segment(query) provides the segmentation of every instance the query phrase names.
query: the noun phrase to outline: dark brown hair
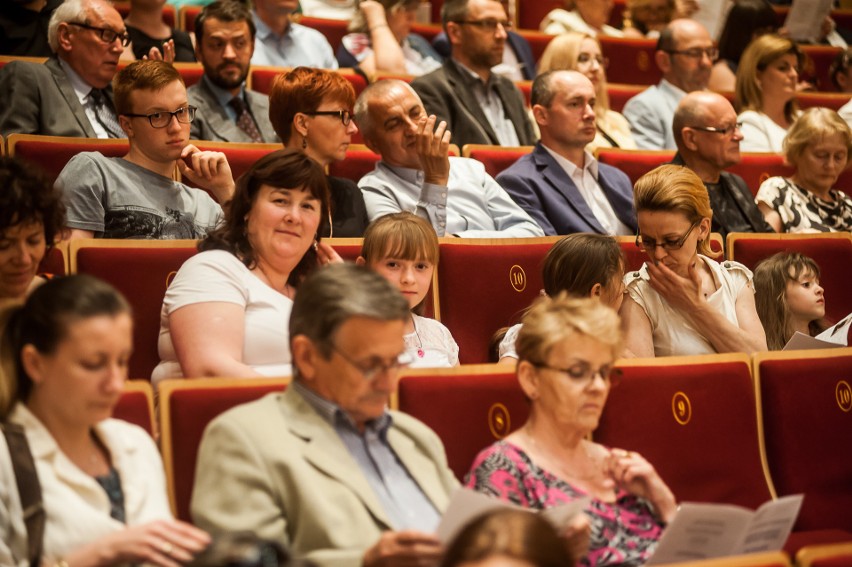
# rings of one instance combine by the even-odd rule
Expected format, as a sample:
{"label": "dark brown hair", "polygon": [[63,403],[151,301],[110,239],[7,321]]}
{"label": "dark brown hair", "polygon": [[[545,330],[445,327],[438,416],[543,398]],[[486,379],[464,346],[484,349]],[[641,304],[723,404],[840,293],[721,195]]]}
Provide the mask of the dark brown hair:
{"label": "dark brown hair", "polygon": [[52,248],[65,228],[66,220],[66,208],[63,202],[61,192],[56,190],[40,169],[15,158],[9,157],[0,157],[0,222],[0,234],[12,227],[23,223],[42,222],[47,249]]}

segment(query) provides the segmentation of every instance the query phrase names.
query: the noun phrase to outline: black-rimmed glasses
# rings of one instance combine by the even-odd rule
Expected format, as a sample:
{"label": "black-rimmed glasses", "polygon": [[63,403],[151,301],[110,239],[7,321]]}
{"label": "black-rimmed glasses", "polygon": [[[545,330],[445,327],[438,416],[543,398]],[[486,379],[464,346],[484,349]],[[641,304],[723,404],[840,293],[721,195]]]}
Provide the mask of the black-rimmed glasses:
{"label": "black-rimmed glasses", "polygon": [[130,117],[147,118],[153,128],[163,128],[168,126],[171,122],[173,117],[180,123],[185,124],[189,124],[194,120],[197,108],[194,106],[189,105],[184,107],[179,108],[174,111],[160,111],[148,114],[139,114],[125,113],[122,115]]}
{"label": "black-rimmed glasses", "polygon": [[348,126],[351,122],[352,118],[352,114],[347,110],[337,110],[335,111],[322,111],[304,112],[302,113],[311,116],[335,116],[339,118],[344,126]]}
{"label": "black-rimmed glasses", "polygon": [[687,126],[692,129],[700,131],[713,133],[720,134],[724,136],[732,135],[735,131],[742,128],[743,122],[738,122],[734,124],[727,126],[723,128],[708,126]]}
{"label": "black-rimmed glasses", "polygon": [[660,247],[667,251],[680,250],[689,236],[694,229],[700,222],[700,220],[693,223],[683,236],[682,236],[676,240],[666,240],[661,243],[657,243],[654,239],[647,239],[641,236],[637,230],[637,233],[635,243],[637,247],[644,248],[648,253],[652,253],[658,247]]}
{"label": "black-rimmed glasses", "polygon": [[680,55],[694,59],[700,59],[706,55],[710,61],[717,61],[719,54],[719,50],[714,47],[710,48],[695,48],[684,50],[665,50],[667,54]]}
{"label": "black-rimmed glasses", "polygon": [[362,363],[357,362],[344,353],[332,343],[331,348],[362,375],[366,381],[371,381],[381,374],[390,371],[395,371],[409,366],[413,363],[414,359],[412,355],[406,351],[404,351],[396,357],[396,359],[390,362],[386,362],[376,361],[365,367]]}
{"label": "black-rimmed glasses", "polygon": [[122,47],[127,47],[130,43],[130,36],[127,32],[121,33],[115,31],[109,28],[102,28],[83,23],[75,22],[67,22],[68,25],[72,25],[99,32],[99,36],[102,41],[109,44],[113,43],[116,39],[120,39]]}
{"label": "black-rimmed glasses", "polygon": [[539,363],[528,361],[534,368],[549,370],[564,375],[572,382],[584,388],[588,386],[593,381],[595,377],[600,377],[606,385],[613,385],[618,382],[620,375],[619,371],[609,366],[604,366],[594,370],[586,364],[576,364],[568,368],[564,368],[554,367],[543,363]]}
{"label": "black-rimmed glasses", "polygon": [[480,28],[490,33],[494,33],[497,29],[498,25],[507,30],[512,28],[512,23],[507,20],[498,20],[487,19],[483,20],[471,20],[455,21],[454,23],[461,25],[469,25]]}

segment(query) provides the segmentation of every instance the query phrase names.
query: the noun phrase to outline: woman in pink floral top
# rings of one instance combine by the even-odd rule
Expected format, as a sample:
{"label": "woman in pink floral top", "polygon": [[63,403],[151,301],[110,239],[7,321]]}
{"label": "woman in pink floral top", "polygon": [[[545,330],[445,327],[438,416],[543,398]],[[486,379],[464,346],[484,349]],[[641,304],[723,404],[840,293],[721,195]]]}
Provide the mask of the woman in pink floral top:
{"label": "woman in pink floral top", "polygon": [[621,348],[621,336],[618,316],[611,308],[590,299],[572,299],[560,294],[556,299],[542,298],[526,315],[516,343],[519,360],[517,368],[518,379],[531,404],[530,418],[524,426],[478,455],[467,478],[467,486],[525,507],[542,509],[584,497],[591,499],[585,511],[590,524],[589,551],[579,564],[594,566],[623,565],[642,565],[651,555],[666,523],[673,517],[677,506],[674,496],[650,463],[638,454],[620,449],[610,449],[588,440],[590,433],[596,428],[610,388],[612,365]]}

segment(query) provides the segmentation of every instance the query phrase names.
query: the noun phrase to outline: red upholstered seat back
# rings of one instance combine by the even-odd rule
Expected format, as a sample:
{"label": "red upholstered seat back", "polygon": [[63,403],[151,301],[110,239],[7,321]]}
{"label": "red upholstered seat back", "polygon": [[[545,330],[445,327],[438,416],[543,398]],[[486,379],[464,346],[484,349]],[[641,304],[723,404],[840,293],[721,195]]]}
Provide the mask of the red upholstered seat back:
{"label": "red upholstered seat back", "polygon": [[761,354],[754,360],[763,421],[763,435],[768,466],[779,495],[805,493],[797,524],[797,530],[812,530],[836,528],[852,531],[852,449],[852,347],[836,350],[775,353]]}
{"label": "red upholstered seat back", "polygon": [[67,270],[66,265],[66,257],[63,248],[55,246],[46,253],[39,266],[38,273],[43,274],[50,274],[56,276],[66,275]]}
{"label": "red upholstered seat back", "polygon": [[760,261],[778,252],[789,250],[799,252],[812,258],[820,266],[821,274],[820,282],[825,291],[826,315],[829,319],[837,321],[852,311],[852,294],[849,290],[849,282],[852,282],[852,239],[845,233],[802,235],[768,235],[763,237],[749,234],[736,233],[728,239],[728,253],[730,258],[742,263],[753,270]]}
{"label": "red upholstered seat back", "polygon": [[831,109],[837,111],[850,100],[850,95],[845,93],[829,92],[803,92],[795,95],[801,109],[806,109],[812,107],[826,107]]}
{"label": "red upholstered seat back", "polygon": [[160,362],[157,346],[160,326],[160,315],[165,292],[171,279],[184,261],[196,253],[195,241],[182,241],[180,247],[157,246],[156,242],[119,241],[113,246],[80,247],[72,259],[72,266],[76,266],[76,273],[87,273],[98,277],[112,284],[127,298],[133,308],[134,318],[134,351],[130,361],[129,377],[149,380],[154,367]]}
{"label": "red upholstered seat back", "polygon": [[800,45],[800,48],[805,55],[805,59],[802,71],[800,75],[802,79],[811,81],[816,87],[816,91],[830,91],[834,89],[833,84],[829,76],[829,70],[831,63],[837,55],[842,49],[837,47],[822,45]]}
{"label": "red upholstered seat back", "polygon": [[179,519],[190,521],[189,507],[194,480],[198,449],[205,429],[209,422],[225,411],[235,406],[255,400],[269,393],[284,390],[289,379],[229,380],[213,378],[198,380],[168,380],[160,384],[160,420],[162,435],[162,451],[167,474],[171,485],[172,504]]}
{"label": "red upholstered seat back", "polygon": [[143,428],[154,438],[155,432],[153,418],[153,391],[150,383],[145,380],[130,380],[125,384],[125,389],[113,411],[113,417],[127,421]]}
{"label": "red upholstered seat back", "polygon": [[332,52],[336,54],[342,42],[343,37],[348,34],[348,26],[349,22],[346,20],[329,19],[303,16],[297,21],[302,25],[312,28],[321,32],[328,41],[332,48]]}
{"label": "red upholstered seat back", "polygon": [[755,508],[771,497],[760,459],[756,414],[749,360],[745,354],[643,360],[624,360],[617,366],[622,373],[621,382],[611,390],[598,428],[594,434],[594,440],[605,445],[639,452],[654,466],[679,501],[694,501],[730,503]]}
{"label": "red upholstered seat back", "polygon": [[[271,143],[265,144],[243,143],[229,143],[202,141],[192,141],[192,143],[202,150],[218,151],[222,152],[226,155],[234,180],[236,180],[253,166],[257,160],[271,152],[282,149],[283,145]],[[183,182],[189,185],[194,185],[187,179],[183,179]]]}
{"label": "red upholstered seat back", "polygon": [[78,153],[85,151],[97,151],[108,157],[118,157],[126,154],[129,147],[127,139],[115,139],[105,140],[12,134],[8,139],[9,154],[26,160],[39,168],[53,183],[69,160]]}
{"label": "red upholstered seat back", "polygon": [[538,62],[549,44],[556,36],[539,32],[537,23],[534,28],[528,29],[519,29],[515,31],[528,42],[535,61]]}
{"label": "red upholstered seat back", "polygon": [[419,35],[425,38],[428,42],[432,42],[436,36],[440,34],[443,30],[441,24],[431,24],[413,23],[411,27],[411,32]]}
{"label": "red upholstered seat back", "polygon": [[606,72],[608,82],[638,85],[653,85],[658,83],[663,75],[655,63],[654,56],[656,49],[656,40],[649,39],[618,38],[606,36],[598,36],[603,55],[608,58],[611,63]]}
{"label": "red upholstered seat back", "polygon": [[609,98],[610,109],[617,112],[621,113],[627,101],[634,96],[640,93],[648,87],[645,85],[619,84],[607,83],[607,91]]}
{"label": "red upholstered seat back", "polygon": [[495,177],[513,164],[519,159],[533,150],[534,146],[510,147],[512,148],[492,145],[476,145],[470,144],[463,147],[463,155],[483,163],[486,171],[491,177]]}
{"label": "red upholstered seat back", "polygon": [[782,155],[771,153],[744,153],[740,162],[726,170],[742,177],[751,191],[752,195],[756,195],[761,184],[770,177],[779,176],[788,176],[793,173],[793,169],[789,166],[784,164],[784,159]]}
{"label": "red upholstered seat back", "polygon": [[838,543],[829,545],[817,545],[809,546],[800,550],[796,555],[796,565],[799,567],[847,567],[852,564],[852,543]]}
{"label": "red upholstered seat back", "polygon": [[438,268],[438,319],[448,327],[459,346],[461,364],[488,363],[488,346],[491,337],[498,329],[519,322],[522,313],[538,296],[542,288],[541,265],[544,256],[558,237],[544,237],[532,239],[456,239],[441,242],[441,258]]}
{"label": "red upholstered seat back", "polygon": [[180,28],[188,32],[195,32],[195,19],[204,7],[200,5],[183,5],[179,7],[178,18],[178,24]]}
{"label": "red upholstered seat back", "polygon": [[668,150],[659,151],[653,150],[633,150],[605,149],[601,148],[596,153],[597,159],[601,162],[617,168],[625,173],[633,185],[643,175],[657,167],[672,160],[676,152]]}
{"label": "red upholstered seat back", "polygon": [[329,165],[329,175],[350,179],[357,184],[363,176],[370,172],[375,168],[375,164],[380,160],[380,156],[370,150],[366,146],[354,147],[350,146],[346,153],[346,158],[339,162],[334,162]]}
{"label": "red upholstered seat back", "polygon": [[540,23],[549,12],[554,9],[564,9],[565,5],[564,0],[549,0],[531,1],[526,1],[516,2],[517,22],[519,28],[531,30],[536,30],[540,29]]}
{"label": "red upholstered seat back", "polygon": [[449,466],[461,481],[464,477],[478,452],[522,425],[528,417],[529,405],[516,379],[513,367],[502,365],[484,365],[451,369],[409,371],[400,381],[398,391],[398,409],[415,417],[425,423],[439,435],[446,450]]}
{"label": "red upholstered seat back", "polygon": [[[252,90],[268,95],[271,91],[272,84],[274,79],[277,75],[287,71],[289,69],[278,67],[269,67],[253,66],[250,71],[250,82]],[[367,81],[363,76],[350,69],[344,69],[337,71],[352,84],[357,96],[367,87]]]}

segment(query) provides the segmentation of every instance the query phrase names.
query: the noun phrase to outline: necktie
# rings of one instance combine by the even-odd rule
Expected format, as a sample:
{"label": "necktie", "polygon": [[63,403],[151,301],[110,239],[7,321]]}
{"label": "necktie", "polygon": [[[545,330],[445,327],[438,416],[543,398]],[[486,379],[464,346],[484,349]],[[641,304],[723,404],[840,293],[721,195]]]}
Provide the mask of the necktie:
{"label": "necktie", "polygon": [[116,115],[109,100],[100,89],[92,89],[89,94],[89,104],[94,111],[96,118],[99,123],[106,131],[110,138],[122,138],[126,137],[118,122]]}
{"label": "necktie", "polygon": [[249,136],[253,142],[259,143],[264,141],[253,118],[241,97],[237,96],[232,99],[229,103],[232,108],[236,111],[237,117],[237,126]]}

